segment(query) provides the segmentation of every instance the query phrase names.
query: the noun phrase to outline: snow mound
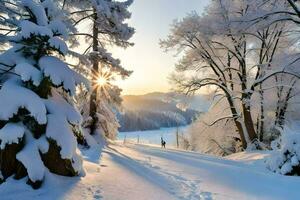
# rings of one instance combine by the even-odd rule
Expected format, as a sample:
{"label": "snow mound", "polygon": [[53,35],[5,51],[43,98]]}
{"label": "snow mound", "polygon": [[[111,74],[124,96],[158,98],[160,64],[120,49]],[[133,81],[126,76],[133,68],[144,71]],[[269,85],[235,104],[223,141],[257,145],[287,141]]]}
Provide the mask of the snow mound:
{"label": "snow mound", "polygon": [[67,120],[69,122],[74,125],[78,125],[81,124],[82,120],[82,117],[76,108],[75,108],[71,105],[56,92],[54,91],[52,91],[52,97],[44,101],[47,109],[49,113],[53,114],[60,115],[64,116]]}
{"label": "snow mound", "polygon": [[74,77],[75,72],[68,67],[67,64],[58,59],[58,58],[50,56],[43,56],[39,61],[39,65],[45,75],[45,76],[49,76],[54,85],[58,86],[62,85],[65,90],[70,92],[72,96],[73,95],[75,94],[76,86],[77,85],[85,81],[78,75]]}
{"label": "snow mound", "polygon": [[269,158],[266,159],[266,163],[268,168],[272,171],[283,175],[300,175],[300,133],[296,131],[289,128],[285,128],[282,135],[280,140],[278,143],[279,148],[274,150]]}
{"label": "snow mound", "polygon": [[53,37],[48,40],[50,46],[55,48],[59,50],[59,51],[65,55],[66,53],[67,55],[68,49],[68,48],[65,42],[58,37]]}
{"label": "snow mound", "polygon": [[32,137],[32,133],[28,131],[26,131],[26,143],[27,143],[23,149],[16,155],[16,158],[24,165],[27,170],[28,175],[31,181],[35,182],[36,181],[41,181],[44,177],[45,171],[45,167],[42,160],[41,159],[38,146],[35,139]]}
{"label": "snow mound", "polygon": [[45,10],[41,5],[36,3],[35,1],[29,0],[22,0],[22,5],[25,7],[29,8],[32,13],[33,13],[36,18],[37,22],[38,25],[43,26],[47,25],[48,21],[47,14],[46,16]]}
{"label": "snow mound", "polygon": [[36,139],[36,143],[38,147],[38,148],[41,152],[42,153],[44,154],[48,152],[49,148],[49,144],[45,136],[41,136],[37,141]]}
{"label": "snow mound", "polygon": [[38,95],[36,94],[32,91],[21,86],[19,85],[21,85],[20,81],[19,81],[15,79],[11,79],[4,83],[0,91],[0,111],[1,109],[0,116],[0,120],[9,120],[15,113],[16,115],[20,107],[21,108],[25,108],[29,111],[30,115],[31,116],[35,118],[39,124],[44,124],[47,122],[46,113],[46,109],[44,104]]}
{"label": "snow mound", "polygon": [[82,175],[85,175],[85,173],[82,166],[83,165],[83,161],[81,153],[78,149],[77,147],[75,154],[74,152],[74,154],[72,158],[72,165],[75,171],[78,172],[82,173]]}
{"label": "snow mound", "polygon": [[1,140],[0,148],[3,149],[4,149],[7,144],[18,143],[19,143],[19,139],[20,139],[23,137],[25,130],[23,126],[19,124],[15,123],[8,123],[1,129],[0,130],[0,142]]}
{"label": "snow mound", "polygon": [[32,34],[33,35],[47,36],[51,37],[53,36],[53,32],[48,28],[44,26],[39,26],[29,21],[25,20],[23,21],[22,21],[20,25],[21,27],[21,31],[19,36],[21,36],[23,38],[30,38]]}
{"label": "snow mound", "polygon": [[50,28],[53,32],[55,35],[59,35],[60,34],[64,39],[68,38],[68,31],[66,26],[62,21],[58,20],[54,20],[49,23],[48,28]]}
{"label": "snow mound", "polygon": [[55,114],[49,114],[47,115],[48,121],[46,131],[46,136],[51,139],[52,139],[57,142],[58,146],[62,147],[61,148],[60,154],[63,159],[72,159],[77,147],[77,141],[65,117],[61,115]]}
{"label": "snow mound", "polygon": [[26,63],[21,63],[17,65],[16,65],[15,69],[15,73],[19,74],[21,77],[22,81],[26,82],[27,81],[32,80],[32,81],[35,86],[39,86],[40,83],[42,78],[42,73],[36,68],[30,64]]}

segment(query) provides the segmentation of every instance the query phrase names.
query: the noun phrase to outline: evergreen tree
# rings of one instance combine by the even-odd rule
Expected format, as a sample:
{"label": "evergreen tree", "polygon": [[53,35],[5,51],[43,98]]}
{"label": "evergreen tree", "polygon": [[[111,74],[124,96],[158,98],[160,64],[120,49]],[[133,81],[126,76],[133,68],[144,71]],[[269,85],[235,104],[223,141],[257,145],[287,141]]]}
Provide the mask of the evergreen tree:
{"label": "evergreen tree", "polygon": [[[82,1],[74,0],[68,0],[64,2],[68,9],[72,11],[71,16],[75,26],[79,26],[83,23],[88,23],[92,24],[92,31],[85,32],[86,30],[72,34],[76,37],[83,37],[88,44],[87,49],[82,53],[73,53],[74,58],[79,56],[78,62],[85,68],[91,66],[93,67],[86,76],[90,78],[92,82],[92,90],[89,94],[89,106],[85,105],[80,105],[84,108],[85,126],[89,127],[91,135],[100,132],[101,132],[105,135],[115,135],[119,126],[113,110],[120,104],[120,89],[115,85],[107,84],[105,87],[106,92],[104,93],[103,87],[99,85],[99,78],[108,78],[103,76],[103,71],[113,76],[120,76],[124,78],[128,77],[131,73],[131,72],[123,68],[119,60],[112,57],[112,55],[107,51],[107,47],[113,45],[124,48],[133,45],[128,41],[134,33],[134,29],[124,22],[131,17],[131,13],[128,11],[128,7],[132,4],[132,0],[125,1],[101,0],[86,0]],[[108,82],[111,80],[105,80]]]}
{"label": "evergreen tree", "polygon": [[[115,139],[117,135],[119,126],[120,128],[119,122],[116,115],[120,110],[122,102],[121,93],[122,90],[117,86],[112,84],[115,75],[109,71],[104,71],[106,72],[101,72],[101,76],[98,82],[97,91],[98,97],[96,102],[97,108],[96,113],[97,121],[96,128],[94,136],[101,136],[100,138],[103,139],[102,136],[107,139]],[[85,90],[84,88],[80,88],[80,91],[76,97],[77,104],[82,115],[84,120],[83,125],[84,128],[88,128],[93,120],[90,116],[89,108],[90,104],[89,98],[90,96],[90,91]],[[80,143],[83,142],[81,137]],[[106,70],[110,70],[107,67]],[[97,138],[98,143],[99,142]]]}
{"label": "evergreen tree", "polygon": [[77,145],[76,138],[72,130],[76,126],[80,126],[82,120],[81,116],[68,100],[75,94],[76,86],[86,80],[74,71],[62,60],[69,50],[64,40],[68,38],[69,29],[64,21],[64,15],[52,0],[22,0],[15,1],[9,10],[17,14],[17,19],[7,13],[7,21],[13,21],[16,26],[15,34],[6,37],[2,36],[12,47],[0,55],[0,66],[2,73],[1,79],[2,85],[0,92],[0,168],[2,181],[13,174],[17,180],[28,175],[28,183],[34,188],[40,187],[45,175],[45,168],[56,174],[67,176],[74,176],[80,173],[82,166],[81,157],[76,153]]}

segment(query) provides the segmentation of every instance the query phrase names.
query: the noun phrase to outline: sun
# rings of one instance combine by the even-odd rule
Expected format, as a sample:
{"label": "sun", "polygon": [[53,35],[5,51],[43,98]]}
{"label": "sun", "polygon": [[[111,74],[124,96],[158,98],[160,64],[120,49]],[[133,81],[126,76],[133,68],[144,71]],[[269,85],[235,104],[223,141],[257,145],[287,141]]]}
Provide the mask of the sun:
{"label": "sun", "polygon": [[98,76],[96,80],[97,85],[101,87],[102,87],[108,84],[108,79],[106,77],[102,76]]}
{"label": "sun", "polygon": [[98,88],[104,89],[102,88],[108,88],[112,86],[111,84],[115,79],[114,80],[115,75],[116,74],[112,72],[107,69],[102,69],[98,72],[95,72],[93,75],[93,84],[96,90],[97,87]]}

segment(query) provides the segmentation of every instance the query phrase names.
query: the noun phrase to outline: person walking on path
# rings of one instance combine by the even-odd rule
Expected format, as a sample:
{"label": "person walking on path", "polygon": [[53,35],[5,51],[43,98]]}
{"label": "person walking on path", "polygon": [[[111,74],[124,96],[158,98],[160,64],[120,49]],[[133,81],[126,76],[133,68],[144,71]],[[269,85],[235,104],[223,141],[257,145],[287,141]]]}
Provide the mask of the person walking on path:
{"label": "person walking on path", "polygon": [[166,148],[166,140],[165,142],[161,136],[161,148]]}

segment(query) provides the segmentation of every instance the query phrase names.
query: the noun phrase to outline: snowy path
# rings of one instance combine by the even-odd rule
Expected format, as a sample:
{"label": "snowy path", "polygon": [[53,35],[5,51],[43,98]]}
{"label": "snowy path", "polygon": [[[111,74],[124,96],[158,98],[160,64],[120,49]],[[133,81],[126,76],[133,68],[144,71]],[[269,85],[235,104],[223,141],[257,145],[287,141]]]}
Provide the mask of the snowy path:
{"label": "snowy path", "polygon": [[163,150],[159,148],[141,145],[129,145],[125,146],[116,144],[105,148],[102,154],[102,162],[98,163],[99,155],[93,151],[85,153],[86,157],[84,164],[87,173],[85,177],[79,178],[69,178],[57,176],[48,173],[44,185],[40,190],[34,191],[28,186],[21,181],[10,180],[6,183],[0,186],[0,199],[6,200],[15,199],[21,199],[25,200],[30,199],[53,200],[58,199],[75,200],[79,199],[90,200],[94,199],[115,200],[181,200],[240,199],[299,199],[300,193],[300,178],[275,175],[264,169],[262,161],[264,155],[259,153],[242,153],[233,155],[227,159],[223,159],[191,152],[178,151],[174,150]]}
{"label": "snowy path", "polygon": [[[298,199],[300,192],[300,179],[296,177],[286,177],[272,174],[261,166],[262,162],[251,162],[252,159],[262,158],[264,155],[252,153],[251,155],[245,154],[235,155],[234,159],[243,159],[243,161],[226,160],[210,156],[203,155],[196,153],[171,150],[162,150],[159,148],[140,145],[131,145],[127,147],[115,145],[111,147],[104,152],[104,159],[103,163],[118,164],[128,172],[127,177],[133,177],[132,174],[138,176],[136,180],[132,180],[128,179],[128,184],[117,184],[121,187],[116,190],[119,191],[124,190],[126,199],[135,199],[134,197],[139,196],[137,199],[177,199],[185,200],[208,199]],[[113,184],[119,181],[110,180],[108,176],[105,182]],[[148,184],[153,186],[151,190],[143,190]],[[138,181],[138,187],[133,186],[129,183]],[[118,199],[111,196],[107,196],[109,200]],[[157,195],[162,195],[162,197],[158,198]],[[154,188],[156,192],[151,192]]]}

